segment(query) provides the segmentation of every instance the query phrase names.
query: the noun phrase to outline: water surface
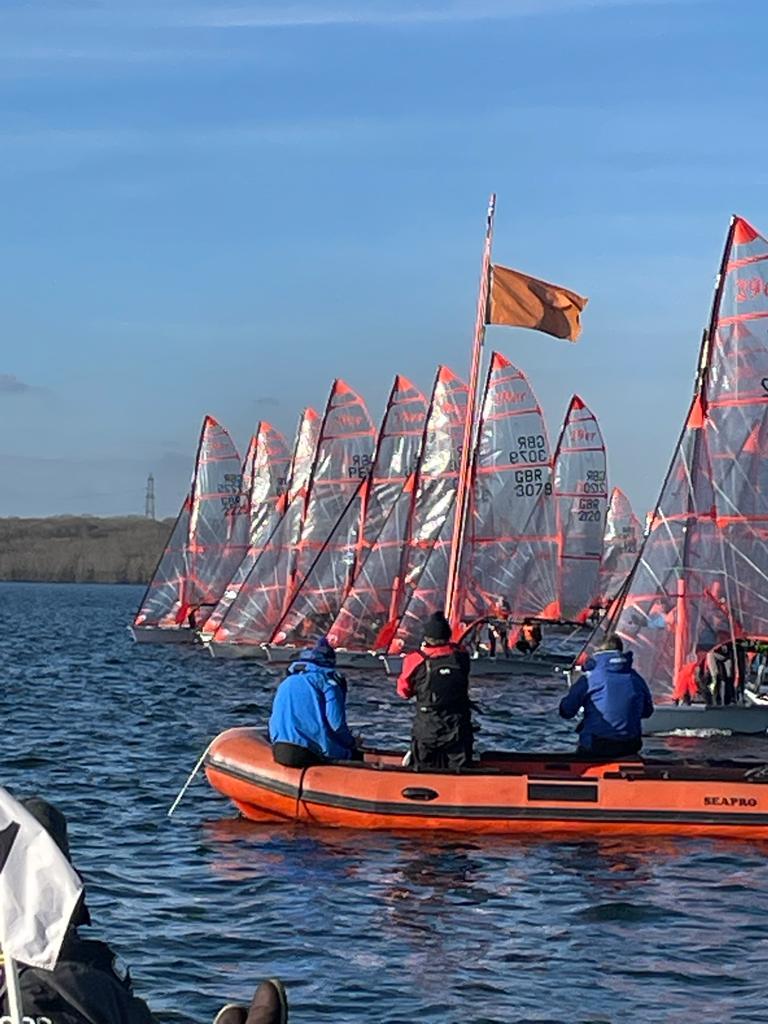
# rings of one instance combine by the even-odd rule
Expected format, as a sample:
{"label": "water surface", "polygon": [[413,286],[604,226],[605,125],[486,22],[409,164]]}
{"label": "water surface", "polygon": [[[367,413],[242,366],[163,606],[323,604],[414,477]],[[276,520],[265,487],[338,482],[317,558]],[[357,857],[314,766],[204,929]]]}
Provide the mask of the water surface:
{"label": "water surface", "polygon": [[[137,990],[164,1020],[207,1021],[226,998],[247,998],[259,978],[278,974],[288,985],[294,1024],[365,1022],[369,1024],[529,1024],[623,1024],[628,1021],[715,1024],[764,1021],[768,964],[768,844],[688,839],[550,840],[357,832],[254,825],[237,819],[232,807],[199,779],[170,822],[165,813],[209,739],[227,726],[265,722],[275,681],[252,663],[216,661],[200,650],[132,644],[125,627],[142,593],[137,587],[0,584],[2,693],[5,749],[1,782],[20,795],[39,793],[61,805],[70,821],[73,855],[87,881],[95,928],[130,963]],[[489,681],[478,690],[485,746],[571,748],[573,727],[552,713],[563,690],[555,681]],[[350,717],[376,743],[405,742],[411,713],[382,675],[351,686]],[[689,753],[768,755],[763,739],[670,739],[668,746]]]}

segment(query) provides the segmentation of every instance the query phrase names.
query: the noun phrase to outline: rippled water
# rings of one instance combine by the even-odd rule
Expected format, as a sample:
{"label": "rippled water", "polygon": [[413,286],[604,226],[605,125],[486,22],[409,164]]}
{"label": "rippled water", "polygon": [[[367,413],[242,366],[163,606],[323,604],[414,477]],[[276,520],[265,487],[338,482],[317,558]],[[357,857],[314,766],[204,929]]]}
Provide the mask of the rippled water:
{"label": "rippled water", "polygon": [[[125,629],[141,588],[0,584],[2,690],[0,694],[5,736],[2,782],[19,794],[37,792],[57,802],[70,818],[74,858],[86,877],[96,932],[109,940],[131,965],[137,990],[163,1019],[207,1021],[224,999],[247,997],[260,977],[277,974],[287,982],[294,1024],[321,1022],[480,1024],[487,1022],[656,1022],[764,1022],[768,958],[768,844],[704,840],[549,840],[365,833],[249,824],[237,819],[229,803],[197,780],[171,822],[166,811],[210,737],[228,726],[264,721],[275,680],[250,664],[214,661],[201,650],[133,645]],[[557,683],[511,681],[478,687],[485,746],[569,748],[572,727],[552,713],[561,692]],[[349,717],[377,742],[405,741],[410,713],[383,676],[351,686]],[[667,741],[685,752],[768,754],[768,742],[730,738]]]}

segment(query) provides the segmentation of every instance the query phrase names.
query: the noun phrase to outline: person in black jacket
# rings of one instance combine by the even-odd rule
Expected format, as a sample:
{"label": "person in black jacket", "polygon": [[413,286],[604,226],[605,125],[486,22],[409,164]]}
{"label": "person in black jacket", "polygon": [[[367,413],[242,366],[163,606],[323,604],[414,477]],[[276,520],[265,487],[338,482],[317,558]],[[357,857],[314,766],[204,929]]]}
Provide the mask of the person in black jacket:
{"label": "person in black jacket", "polygon": [[470,659],[467,652],[451,641],[451,628],[443,613],[438,611],[426,620],[421,648],[405,657],[397,685],[397,693],[405,699],[416,697],[416,710],[412,730],[412,750],[414,767],[418,770],[459,770],[471,765],[473,750],[473,733],[469,692]]}
{"label": "person in black jacket", "polygon": [[[62,946],[57,964],[52,971],[17,964],[23,1021],[47,1021],[51,1024],[158,1024],[145,1002],[134,994],[129,972],[118,969],[116,954],[105,942],[80,937],[78,927],[92,923],[85,901],[81,898]],[[287,1024],[287,1003],[282,985],[274,978],[259,985],[249,1008],[229,1004],[218,1011],[217,1024]],[[48,832],[71,864],[66,818],[58,809],[44,800],[35,797],[21,802]],[[9,1011],[4,972],[0,964],[0,1013],[5,1022]]]}

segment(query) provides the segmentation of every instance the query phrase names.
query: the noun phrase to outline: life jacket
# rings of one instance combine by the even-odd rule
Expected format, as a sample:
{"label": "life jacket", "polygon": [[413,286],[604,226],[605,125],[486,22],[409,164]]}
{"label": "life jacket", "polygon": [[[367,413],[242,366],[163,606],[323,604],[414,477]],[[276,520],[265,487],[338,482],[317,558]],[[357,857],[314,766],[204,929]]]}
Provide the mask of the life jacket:
{"label": "life jacket", "polygon": [[698,688],[696,674],[700,670],[703,659],[700,661],[692,661],[683,665],[676,677],[672,696],[674,700],[683,700],[689,697],[695,697],[698,692]]}
{"label": "life jacket", "polygon": [[426,656],[413,674],[414,692],[418,711],[424,713],[464,714],[469,712],[470,708],[468,691],[469,675],[461,657],[454,648],[442,649],[438,655]]}
{"label": "life jacket", "polygon": [[538,645],[541,641],[541,629],[535,624],[523,624],[521,631],[522,638],[530,645]]}

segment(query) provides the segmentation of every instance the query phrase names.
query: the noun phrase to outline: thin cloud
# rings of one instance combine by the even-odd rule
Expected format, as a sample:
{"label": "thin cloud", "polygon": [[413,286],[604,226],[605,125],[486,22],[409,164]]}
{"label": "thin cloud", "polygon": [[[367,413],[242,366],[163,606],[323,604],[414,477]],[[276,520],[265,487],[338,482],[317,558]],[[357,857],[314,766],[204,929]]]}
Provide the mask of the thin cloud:
{"label": "thin cloud", "polygon": [[361,4],[357,1],[349,4],[338,3],[324,7],[321,3],[275,4],[258,3],[210,7],[188,17],[186,24],[222,28],[259,28],[266,29],[347,26],[413,26],[512,19],[520,17],[548,15],[564,11],[611,7],[646,7],[701,3],[703,0],[485,0],[460,0],[416,6],[412,4],[397,6],[390,2]]}
{"label": "thin cloud", "polygon": [[17,395],[26,394],[37,390],[35,387],[19,379],[16,375],[4,373],[0,373],[0,395]]}
{"label": "thin cloud", "polygon": [[277,397],[269,395],[263,395],[265,396],[260,396],[255,399],[255,404],[260,407],[265,409],[270,408],[274,409],[280,406],[280,401]]}

